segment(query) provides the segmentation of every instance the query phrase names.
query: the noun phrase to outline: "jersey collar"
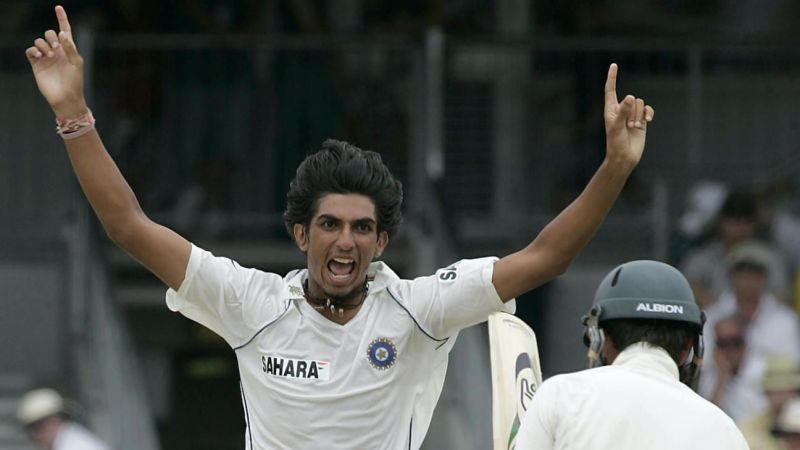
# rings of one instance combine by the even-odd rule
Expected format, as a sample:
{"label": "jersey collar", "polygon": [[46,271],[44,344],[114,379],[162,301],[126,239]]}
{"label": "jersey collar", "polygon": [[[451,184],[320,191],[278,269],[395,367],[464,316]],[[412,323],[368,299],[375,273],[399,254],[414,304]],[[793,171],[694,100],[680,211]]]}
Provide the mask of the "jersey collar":
{"label": "jersey collar", "polygon": [[615,358],[613,365],[618,366],[626,367],[636,371],[646,372],[650,374],[662,377],[666,377],[679,381],[679,371],[677,365],[670,356],[664,349],[641,342],[629,346],[624,350]]}

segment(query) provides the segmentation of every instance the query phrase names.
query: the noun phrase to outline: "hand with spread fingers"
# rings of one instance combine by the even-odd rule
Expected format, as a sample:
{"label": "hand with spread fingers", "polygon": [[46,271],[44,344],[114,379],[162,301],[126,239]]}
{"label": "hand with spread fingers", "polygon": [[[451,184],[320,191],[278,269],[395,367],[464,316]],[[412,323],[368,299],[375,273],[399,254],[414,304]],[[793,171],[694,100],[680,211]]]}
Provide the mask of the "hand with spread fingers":
{"label": "hand with spread fingers", "polygon": [[647,126],[653,119],[655,111],[651,106],[645,104],[644,100],[630,95],[625,96],[620,103],[617,98],[616,85],[618,68],[616,64],[610,64],[605,87],[605,99],[604,116],[607,142],[606,159],[610,162],[632,170],[639,163],[644,149]]}
{"label": "hand with spread fingers", "polygon": [[62,6],[56,6],[55,11],[59,26],[59,33],[52,30],[47,30],[42,37],[35,40],[34,45],[28,48],[25,53],[31,65],[39,90],[50,105],[57,117],[67,119],[81,116],[86,113],[87,109],[83,91],[83,59],[78,52],[74,42],[69,21],[66,12]]}

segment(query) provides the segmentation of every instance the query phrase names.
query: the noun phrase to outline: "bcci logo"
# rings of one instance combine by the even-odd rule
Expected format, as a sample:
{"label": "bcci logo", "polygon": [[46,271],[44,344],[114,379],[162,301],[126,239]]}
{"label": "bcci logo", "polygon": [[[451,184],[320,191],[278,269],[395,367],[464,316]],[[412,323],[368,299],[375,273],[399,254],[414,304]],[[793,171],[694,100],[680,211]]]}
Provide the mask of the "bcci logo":
{"label": "bcci logo", "polygon": [[397,351],[393,342],[387,338],[377,338],[370,343],[367,350],[367,356],[370,363],[375,369],[381,370],[385,370],[391,367],[395,363],[397,356]]}

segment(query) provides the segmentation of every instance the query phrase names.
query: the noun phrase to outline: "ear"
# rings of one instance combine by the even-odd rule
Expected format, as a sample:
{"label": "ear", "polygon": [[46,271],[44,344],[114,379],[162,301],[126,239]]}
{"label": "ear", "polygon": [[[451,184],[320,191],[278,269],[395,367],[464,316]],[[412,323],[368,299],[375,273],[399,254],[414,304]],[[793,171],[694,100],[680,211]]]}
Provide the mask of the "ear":
{"label": "ear", "polygon": [[609,335],[605,334],[604,342],[601,351],[606,362],[606,364],[612,364],[620,352],[617,350],[613,341]]}
{"label": "ear", "polygon": [[293,231],[295,242],[299,249],[304,252],[308,252],[309,243],[309,239],[306,227],[301,224],[293,224]]}
{"label": "ear", "polygon": [[384,231],[380,231],[378,234],[376,251],[374,257],[375,258],[380,257],[383,251],[388,244],[389,240],[388,232]]}
{"label": "ear", "polygon": [[691,350],[694,344],[694,339],[690,338],[691,339],[687,339],[686,343],[685,343],[683,351],[687,352],[687,354],[689,350]]}
{"label": "ear", "polygon": [[694,344],[694,340],[690,338],[691,339],[688,339],[684,346],[682,350],[679,358],[681,362],[682,363],[678,365],[685,364],[688,360],[690,351],[692,350]]}

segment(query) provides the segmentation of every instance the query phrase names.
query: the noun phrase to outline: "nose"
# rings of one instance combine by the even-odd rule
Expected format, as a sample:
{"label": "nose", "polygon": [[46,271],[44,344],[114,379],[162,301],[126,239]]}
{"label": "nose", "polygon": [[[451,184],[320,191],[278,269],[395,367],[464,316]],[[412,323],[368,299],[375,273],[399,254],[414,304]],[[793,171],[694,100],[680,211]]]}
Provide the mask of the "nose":
{"label": "nose", "polygon": [[350,226],[345,226],[342,230],[340,234],[338,235],[336,243],[337,246],[340,250],[347,251],[351,250],[355,245],[354,237]]}

